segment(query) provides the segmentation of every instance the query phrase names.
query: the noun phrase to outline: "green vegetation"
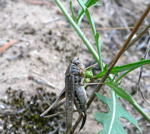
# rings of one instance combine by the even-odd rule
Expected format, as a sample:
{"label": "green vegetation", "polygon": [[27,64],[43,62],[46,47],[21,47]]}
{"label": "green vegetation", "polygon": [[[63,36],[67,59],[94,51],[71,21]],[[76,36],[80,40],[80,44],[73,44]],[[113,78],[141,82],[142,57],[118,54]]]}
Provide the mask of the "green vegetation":
{"label": "green vegetation", "polygon": [[[119,117],[121,116],[126,118],[131,122],[138,128],[139,128],[136,121],[133,116],[132,116],[125,110],[123,108],[119,102],[118,96],[120,96],[120,98],[124,99],[132,105],[148,122],[150,122],[150,118],[137,103],[133,98],[126,90],[121,87],[120,83],[123,78],[130,72],[131,72],[140,67],[147,64],[150,64],[150,60],[145,60],[143,59],[134,63],[127,64],[122,66],[115,66],[116,63],[120,57],[129,47],[129,43],[141,24],[143,20],[143,18],[146,17],[147,10],[145,13],[142,18],[141,18],[133,31],[130,35],[129,37],[120,50],[118,54],[112,61],[109,65],[107,65],[103,62],[102,49],[102,44],[101,35],[96,31],[96,27],[93,19],[89,10],[90,7],[93,6],[99,2],[98,0],[87,0],[86,2],[82,0],[78,0],[78,3],[80,7],[78,10],[78,14],[75,14],[75,13],[72,0],[69,1],[70,9],[70,15],[67,10],[63,5],[60,0],[55,0],[55,2],[76,32],[82,40],[84,44],[92,55],[95,60],[98,64],[101,71],[97,74],[94,76],[88,71],[86,76],[91,79],[96,79],[100,81],[99,85],[98,86],[96,90],[95,88],[95,93],[99,91],[103,85],[107,85],[111,89],[111,94],[112,98],[109,99],[103,96],[98,93],[97,95],[100,100],[109,105],[110,110],[107,117],[105,116],[104,115],[102,119],[102,114],[96,114],[96,119],[104,125],[104,129],[100,132],[98,133],[103,134],[116,134],[117,130],[117,126],[121,128],[120,134],[124,134],[126,133],[123,129],[123,125],[121,125],[118,121]],[[94,47],[86,37],[84,33],[85,32],[81,30],[80,26],[82,22],[83,17],[86,17],[87,20],[91,29],[91,37],[95,42],[96,47]],[[88,108],[96,96],[92,94],[90,98],[88,104]],[[76,128],[79,122],[78,121],[75,125],[73,132]],[[116,114],[117,111],[120,112]],[[108,101],[106,100],[111,100],[112,101]],[[79,119],[81,118],[80,116]]]}

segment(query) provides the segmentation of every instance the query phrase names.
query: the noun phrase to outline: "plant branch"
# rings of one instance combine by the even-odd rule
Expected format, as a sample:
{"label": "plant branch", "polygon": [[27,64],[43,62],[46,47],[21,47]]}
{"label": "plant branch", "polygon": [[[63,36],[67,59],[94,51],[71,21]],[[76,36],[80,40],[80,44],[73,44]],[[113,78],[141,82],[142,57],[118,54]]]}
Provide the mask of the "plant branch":
{"label": "plant branch", "polygon": [[148,14],[150,10],[150,3],[142,16],[136,24],[133,30],[126,41],[125,42],[123,46],[115,57],[111,62],[109,67],[108,72],[111,71],[112,67],[116,64],[118,60],[125,51],[127,49],[128,45],[136,32],[137,32],[139,28],[143,22],[145,18]]}
{"label": "plant branch", "polygon": [[136,43],[136,41],[137,41],[142,38],[145,33],[149,30],[150,26],[150,25],[149,25],[145,27],[143,31],[138,34],[136,38],[131,41],[126,49],[126,50],[130,47]]}
{"label": "plant branch", "polygon": [[[109,75],[112,69],[115,65],[121,56],[125,51],[127,49],[128,45],[133,37],[134,35],[137,31],[143,22],[145,18],[148,14],[150,10],[150,3],[142,16],[139,20],[135,25],[134,29],[133,30],[129,36],[128,38],[123,45],[123,46],[118,53],[114,58],[109,65],[108,70],[101,80],[100,79],[100,83],[94,91],[90,97],[90,98],[87,104],[87,108],[89,108],[89,107],[93,101],[95,97],[95,93],[97,92],[102,88],[103,84]],[[75,130],[80,122],[82,118],[82,116],[79,116],[79,117],[74,126],[73,127],[71,134],[73,134]],[[140,108],[139,110],[141,110]]]}
{"label": "plant branch", "polygon": [[91,44],[88,40],[85,35],[81,30],[79,27],[72,18],[67,11],[63,5],[60,0],[55,0],[55,2],[57,5],[61,10],[64,14],[65,16],[73,27],[77,33],[84,43],[90,52],[93,56],[95,60],[99,63],[99,58],[97,53]]}

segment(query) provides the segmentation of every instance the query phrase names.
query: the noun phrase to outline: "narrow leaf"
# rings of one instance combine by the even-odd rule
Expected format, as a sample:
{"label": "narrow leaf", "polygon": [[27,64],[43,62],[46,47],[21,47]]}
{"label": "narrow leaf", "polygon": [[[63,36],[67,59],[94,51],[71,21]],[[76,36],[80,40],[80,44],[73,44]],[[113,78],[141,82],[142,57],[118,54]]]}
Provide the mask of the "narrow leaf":
{"label": "narrow leaf", "polygon": [[74,21],[77,22],[77,19],[75,15],[74,9],[72,4],[72,0],[69,0],[70,9],[71,11],[71,15]]}
{"label": "narrow leaf", "polygon": [[146,64],[150,64],[150,60],[141,60],[141,61],[129,64],[121,66],[117,66],[112,69],[111,73],[114,73],[112,74],[125,71],[132,69],[135,69],[140,67]]}
{"label": "narrow leaf", "polygon": [[94,21],[90,14],[88,10],[88,7],[85,11],[86,15],[92,29],[92,32],[95,37],[96,35],[96,29]]}
{"label": "narrow leaf", "polygon": [[78,0],[78,2],[82,8],[83,11],[87,10],[85,9],[87,8],[82,0]]}
{"label": "narrow leaf", "polygon": [[[96,4],[97,1],[98,2],[99,0],[88,0],[83,4],[83,1],[81,2],[81,1],[78,1],[80,5],[82,6],[82,10],[80,10],[78,14],[80,14],[78,15],[77,22],[78,22],[78,24],[80,24],[85,13],[84,11],[84,6],[88,8]],[[83,6],[83,5],[85,5]]]}
{"label": "narrow leaf", "polygon": [[103,67],[102,54],[102,50],[101,52],[102,46],[102,40],[100,34],[97,32],[95,36],[96,45],[98,53],[100,63],[99,61],[100,70],[101,68],[102,72],[104,70]]}
{"label": "narrow leaf", "polygon": [[94,5],[99,1],[101,0],[87,0],[86,4],[85,2],[86,7],[88,7],[88,8]]}
{"label": "narrow leaf", "polygon": [[106,86],[107,85],[112,89],[121,97],[131,103],[133,103],[133,100],[131,95],[128,94],[130,93],[128,93],[124,90],[122,88],[118,87],[118,84],[114,82],[106,82]]}
{"label": "narrow leaf", "polygon": [[[133,63],[125,65],[113,67],[111,71],[111,74],[116,74],[120,72],[122,72],[129,71],[129,73],[131,69],[131,71],[136,69],[144,65],[149,64],[150,64],[150,60],[143,60]],[[101,78],[107,71],[108,70],[104,69],[105,70],[99,73],[95,76],[93,77],[97,78]]]}

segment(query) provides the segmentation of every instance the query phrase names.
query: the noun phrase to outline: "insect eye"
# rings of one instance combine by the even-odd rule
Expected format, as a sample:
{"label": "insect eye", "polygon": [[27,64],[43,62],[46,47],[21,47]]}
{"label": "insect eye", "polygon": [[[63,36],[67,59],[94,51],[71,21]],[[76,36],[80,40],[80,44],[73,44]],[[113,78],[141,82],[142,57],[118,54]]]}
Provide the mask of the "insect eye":
{"label": "insect eye", "polygon": [[78,61],[74,63],[76,64],[74,65],[79,65],[81,63]]}
{"label": "insect eye", "polygon": [[72,61],[73,64],[78,65],[80,64],[79,58],[74,58]]}

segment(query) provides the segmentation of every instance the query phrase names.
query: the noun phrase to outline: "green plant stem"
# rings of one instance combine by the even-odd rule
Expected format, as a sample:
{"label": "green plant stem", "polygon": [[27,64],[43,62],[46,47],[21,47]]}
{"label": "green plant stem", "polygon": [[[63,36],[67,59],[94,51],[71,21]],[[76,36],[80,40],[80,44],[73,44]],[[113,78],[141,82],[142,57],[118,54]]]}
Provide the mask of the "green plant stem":
{"label": "green plant stem", "polygon": [[99,57],[97,53],[91,44],[85,36],[84,34],[79,27],[74,21],[69,14],[63,5],[60,0],[55,0],[55,2],[57,5],[61,10],[69,21],[70,23],[76,31],[81,39],[82,39],[84,43],[90,52],[93,56],[95,60],[99,63]]}
{"label": "green plant stem", "polygon": [[[145,18],[148,14],[150,10],[150,3],[144,13],[135,26],[133,30],[128,38],[125,42],[121,49],[120,50],[114,58],[113,60],[112,58],[111,64],[110,62],[109,68],[105,75],[104,75],[100,81],[100,83],[96,89],[94,91],[90,97],[90,98],[87,104],[87,107],[88,109],[94,99],[95,97],[95,93],[97,92],[102,88],[103,84],[109,75],[112,69],[115,65],[119,59],[120,57],[124,52],[128,46],[129,43],[136,32],[137,31],[144,20]],[[74,126],[73,127],[71,134],[73,134],[73,133],[77,127],[80,122],[82,118],[82,116],[79,116],[79,117]],[[142,116],[144,114],[144,117],[146,117],[148,116],[145,116],[145,113],[142,112]],[[146,118],[144,118],[147,120],[150,120]],[[142,109],[137,109],[140,110]]]}
{"label": "green plant stem", "polygon": [[112,102],[113,106],[113,110],[111,111],[113,111],[111,119],[111,122],[109,128],[108,134],[111,134],[112,131],[115,118],[116,108],[116,96],[114,91],[112,89],[111,92],[112,96],[113,104]]}
{"label": "green plant stem", "polygon": [[98,32],[96,32],[96,28],[93,20],[91,15],[90,14],[89,10],[88,9],[84,4],[82,1],[78,0],[78,2],[82,9],[85,13],[88,21],[90,25],[92,34],[95,41],[98,53],[99,59],[99,63],[98,61],[99,65],[100,68],[102,72],[103,70],[103,64],[101,54],[102,41],[99,39],[100,36]]}
{"label": "green plant stem", "polygon": [[[127,49],[128,45],[130,42],[133,36],[139,28],[142,23],[144,19],[147,15],[149,12],[150,8],[150,4],[149,4],[147,9],[145,11],[141,18],[140,18],[138,22],[135,26],[135,27],[128,38],[125,42],[123,46],[115,57],[110,64],[108,70],[101,80],[99,85],[98,86],[94,91],[92,95],[91,95],[87,105],[88,105],[88,109],[95,97],[95,92],[98,92],[103,85],[103,84],[107,78],[108,78],[111,71],[114,66],[117,62],[120,57],[124,52]],[[66,10],[60,1],[61,0],[55,0],[55,2],[57,5],[61,10],[70,22],[72,26],[73,26],[76,31],[87,47],[89,51],[90,51],[97,62],[99,63],[99,57],[97,53],[85,36],[84,34],[79,27],[74,21],[71,17],[67,12]],[[146,115],[136,102],[135,101],[134,106],[143,116],[146,119],[150,121],[150,117]],[[77,121],[73,127],[72,132],[69,134],[73,134],[75,130],[80,122],[82,118],[82,116],[79,116],[79,117]]]}
{"label": "green plant stem", "polygon": [[90,25],[92,34],[94,38],[96,45],[98,53],[99,59],[99,63],[98,61],[99,65],[100,68],[102,72],[103,70],[103,64],[101,54],[102,41],[99,39],[100,35],[99,34],[96,30],[95,24],[93,19],[92,16],[91,16],[89,11],[87,7],[85,6],[87,5],[83,5],[85,4],[81,2],[83,1],[78,0],[78,2],[82,8],[82,11],[83,9],[85,13],[88,21]]}
{"label": "green plant stem", "polygon": [[103,63],[101,53],[103,52],[101,51],[102,45],[102,40],[99,38],[101,37],[97,31],[96,33],[96,28],[93,20],[92,17],[89,12],[88,8],[86,8],[85,11],[87,18],[91,28],[92,34],[94,38],[96,45],[98,53],[99,59],[99,63],[98,61],[99,65],[100,68],[102,72],[103,70]]}
{"label": "green plant stem", "polygon": [[135,100],[134,99],[132,104],[134,107],[144,118],[145,119],[150,123],[150,116],[144,112],[142,108],[139,106]]}
{"label": "green plant stem", "polygon": [[83,9],[82,9],[79,14],[78,19],[77,17],[77,22],[80,23],[82,18],[83,15],[84,17],[84,13],[85,14]]}
{"label": "green plant stem", "polygon": [[[102,72],[104,69],[105,63],[103,63],[102,56],[102,40],[100,38],[102,37],[98,34],[96,34],[95,37],[97,49],[98,50],[99,62],[100,64],[99,65]],[[96,37],[97,36],[99,37]]]}
{"label": "green plant stem", "polygon": [[72,17],[75,22],[77,22],[77,18],[76,20],[74,9],[72,4],[72,0],[69,0],[70,9],[71,11]]}

